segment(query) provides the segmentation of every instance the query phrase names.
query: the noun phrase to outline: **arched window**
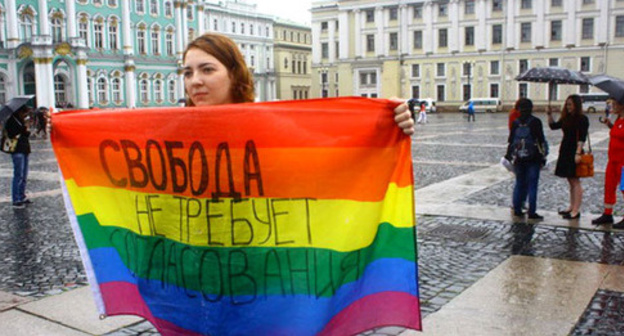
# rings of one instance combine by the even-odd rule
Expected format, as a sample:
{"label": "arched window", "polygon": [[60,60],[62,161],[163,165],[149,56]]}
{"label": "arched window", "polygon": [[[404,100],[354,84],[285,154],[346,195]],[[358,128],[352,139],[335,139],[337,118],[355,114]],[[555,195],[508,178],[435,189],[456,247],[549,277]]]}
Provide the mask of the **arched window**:
{"label": "arched window", "polygon": [[174,103],[175,103],[176,95],[176,84],[175,80],[169,80],[168,85],[168,98],[169,102]]}
{"label": "arched window", "polygon": [[108,6],[111,7],[117,7],[117,0],[108,0]]}
{"label": "arched window", "polygon": [[284,58],[284,68],[287,69],[288,69],[288,59],[286,58]]}
{"label": "arched window", "polygon": [[172,29],[168,29],[165,36],[166,52],[167,56],[174,56],[174,33]]}
{"label": "arched window", "polygon": [[140,99],[143,104],[145,104],[149,103],[149,91],[148,93],[149,88],[149,84],[147,80],[146,79],[142,79],[139,83],[139,89]]}
{"label": "arched window", "polygon": [[113,50],[117,50],[119,49],[118,36],[119,36],[118,29],[118,24],[117,20],[114,18],[109,21],[108,30],[108,35],[109,49]]}
{"label": "arched window", "polygon": [[100,17],[95,19],[94,24],[94,48],[99,49],[103,49],[104,47],[104,26],[103,19]]}
{"label": "arched window", "polygon": [[160,53],[160,32],[159,27],[154,27],[151,32],[151,40],[152,54],[155,55],[159,55]]}
{"label": "arched window", "polygon": [[163,84],[162,80],[159,79],[154,81],[154,93],[155,101],[158,103],[162,103],[164,100]]}
{"label": "arched window", "polygon": [[108,91],[108,87],[107,82],[105,78],[99,78],[97,82],[97,96],[98,102],[100,105],[104,105],[108,104],[108,98],[107,100]]}
{"label": "arched window", "polygon": [[170,1],[166,1],[164,5],[165,15],[167,17],[172,17],[173,15],[173,7],[171,2]]}
{"label": "arched window", "polygon": [[94,102],[94,96],[93,83],[92,78],[88,77],[87,80],[88,97],[89,101],[89,105],[92,105]]}
{"label": "arched window", "polygon": [[122,102],[121,87],[121,79],[117,77],[116,77],[111,80],[111,87],[112,97],[113,103],[117,104],[121,104]]}
{"label": "arched window", "polygon": [[135,9],[137,13],[144,13],[145,11],[145,4],[144,0],[136,0],[135,3]]}
{"label": "arched window", "polygon": [[54,91],[56,104],[61,105],[63,105],[67,103],[66,87],[66,81],[65,77],[59,74],[58,74],[54,76]]}
{"label": "arched window", "polygon": [[0,75],[0,104],[5,104],[6,102],[6,97],[7,93],[6,88],[6,77],[2,75]]}
{"label": "arched window", "polygon": [[145,26],[143,25],[139,25],[137,33],[137,41],[138,53],[143,55],[146,54],[146,48],[147,50],[146,43],[146,35]]}
{"label": "arched window", "polygon": [[88,47],[90,46],[89,35],[89,21],[86,15],[81,15],[78,21],[78,26],[79,36],[85,41],[85,45]]}
{"label": "arched window", "polygon": [[53,43],[60,43],[63,39],[63,35],[62,22],[61,18],[57,17],[53,17],[50,22],[51,26],[52,33]]}
{"label": "arched window", "polygon": [[21,16],[20,25],[20,34],[23,41],[30,41],[32,40],[33,28],[33,20],[32,16],[28,15],[23,15]]}
{"label": "arched window", "polygon": [[187,10],[187,18],[189,21],[193,21],[194,19],[194,6],[192,5],[188,5]]}

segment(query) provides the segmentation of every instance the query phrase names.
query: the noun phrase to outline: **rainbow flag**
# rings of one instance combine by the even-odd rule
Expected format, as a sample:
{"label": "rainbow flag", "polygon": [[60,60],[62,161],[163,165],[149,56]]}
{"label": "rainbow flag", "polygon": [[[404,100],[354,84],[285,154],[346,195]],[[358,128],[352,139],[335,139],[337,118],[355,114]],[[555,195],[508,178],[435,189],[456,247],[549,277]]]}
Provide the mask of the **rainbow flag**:
{"label": "rainbow flag", "polygon": [[202,108],[126,109],[55,113],[53,117],[52,143],[62,174],[65,202],[100,314],[107,315],[133,314],[146,318],[164,335],[351,335],[382,326],[399,326],[421,330],[410,138],[402,134],[393,120],[393,102],[358,98],[341,98],[286,102],[242,104]]}

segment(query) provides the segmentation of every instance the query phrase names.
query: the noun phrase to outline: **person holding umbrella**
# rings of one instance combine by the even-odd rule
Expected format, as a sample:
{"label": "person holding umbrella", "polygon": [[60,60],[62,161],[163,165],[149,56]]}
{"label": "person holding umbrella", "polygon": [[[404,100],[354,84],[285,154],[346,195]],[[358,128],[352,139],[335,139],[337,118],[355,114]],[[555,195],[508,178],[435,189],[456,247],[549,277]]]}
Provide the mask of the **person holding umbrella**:
{"label": "person holding umbrella", "polygon": [[[605,174],[604,191],[604,211],[602,215],[592,221],[593,225],[614,224],[613,210],[617,200],[617,191],[624,167],[624,102],[613,99],[612,102],[613,109],[611,113],[618,116],[613,123],[609,118],[601,118],[601,122],[610,128],[610,138],[608,150],[608,160]],[[616,229],[624,229],[624,219],[611,226]]]}
{"label": "person holding umbrella", "polygon": [[30,107],[23,105],[9,117],[4,126],[6,130],[8,137],[12,139],[18,139],[15,151],[11,153],[14,168],[12,186],[12,203],[14,208],[23,208],[31,202],[25,195],[26,184],[28,172],[28,158],[31,151],[29,139],[30,133],[25,118],[30,112]]}
{"label": "person holding umbrella", "polygon": [[589,126],[589,121],[582,111],[582,102],[580,96],[573,94],[567,98],[558,121],[554,121],[551,110],[546,111],[549,125],[552,130],[562,129],[563,133],[563,138],[560,145],[559,155],[555,171],[555,175],[561,177],[566,178],[569,184],[570,196],[570,203],[567,209],[558,212],[565,219],[576,219],[580,218],[580,207],[582,202],[583,189],[581,183],[580,178],[576,176],[576,165],[583,150],[583,145],[587,138]]}

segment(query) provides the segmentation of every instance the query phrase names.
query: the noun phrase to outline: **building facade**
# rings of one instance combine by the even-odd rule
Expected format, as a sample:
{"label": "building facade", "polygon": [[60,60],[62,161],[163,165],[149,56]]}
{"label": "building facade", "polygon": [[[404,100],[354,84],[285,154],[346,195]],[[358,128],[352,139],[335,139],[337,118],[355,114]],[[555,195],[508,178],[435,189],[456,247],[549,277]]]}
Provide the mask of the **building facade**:
{"label": "building facade", "polygon": [[0,104],[17,95],[36,94],[37,106],[71,106],[81,108],[141,107],[174,106],[184,96],[183,79],[181,75],[181,59],[184,48],[189,41],[205,32],[216,32],[229,36],[238,44],[253,74],[257,100],[268,101],[278,98],[273,36],[275,18],[257,13],[256,5],[237,0],[219,2],[198,0],[74,0],[0,0]]}
{"label": "building facade", "polygon": [[312,40],[311,32],[310,28],[296,23],[278,19],[274,24],[274,28],[275,68],[277,77],[280,79],[277,83],[277,99],[284,100],[288,100],[307,99],[311,97],[311,70]]}
{"label": "building facade", "polygon": [[313,56],[312,65],[312,97],[347,95],[374,97],[389,97],[394,96],[436,99],[439,106],[453,108],[472,97],[497,97],[509,106],[520,97],[529,97],[539,104],[546,104],[549,97],[560,104],[569,94],[596,90],[590,87],[564,85],[547,89],[547,84],[518,82],[513,79],[527,68],[545,66],[559,66],[592,74],[605,73],[624,79],[624,0],[520,0],[516,1],[494,0],[345,0],[315,2],[312,9]]}

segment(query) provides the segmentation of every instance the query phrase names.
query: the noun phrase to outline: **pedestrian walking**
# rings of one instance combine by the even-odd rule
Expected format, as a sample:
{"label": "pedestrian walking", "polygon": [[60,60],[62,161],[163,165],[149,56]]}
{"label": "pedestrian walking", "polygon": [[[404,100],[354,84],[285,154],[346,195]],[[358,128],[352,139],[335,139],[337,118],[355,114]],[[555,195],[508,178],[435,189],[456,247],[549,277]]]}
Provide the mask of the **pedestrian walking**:
{"label": "pedestrian walking", "polygon": [[30,107],[23,105],[9,117],[4,126],[9,139],[17,139],[17,144],[14,151],[11,153],[13,165],[12,196],[12,204],[14,208],[24,208],[26,204],[32,203],[25,194],[28,172],[29,155],[31,151],[29,139],[30,133],[26,119],[30,112]]}
{"label": "pedestrian walking", "polygon": [[475,112],[474,103],[471,101],[470,100],[467,110],[467,114],[468,122],[472,121],[471,120],[471,118],[473,122],[476,122],[475,117]]}
{"label": "pedestrian walking", "polygon": [[555,123],[551,111],[547,111],[548,122],[551,130],[561,129],[563,133],[563,138],[560,145],[559,154],[555,171],[555,175],[567,179],[569,186],[570,199],[568,208],[559,211],[559,214],[565,219],[576,219],[580,218],[580,208],[582,203],[583,189],[580,179],[576,174],[576,164],[580,161],[580,156],[583,151],[583,146],[588,136],[589,122],[588,118],[583,114],[582,107],[582,102],[579,95],[573,94],[567,98],[562,109],[560,118]]}
{"label": "pedestrian walking", "polygon": [[426,124],[427,122],[426,104],[423,100],[420,104],[419,114],[417,122],[418,124],[422,124],[420,123]]}
{"label": "pedestrian walking", "polygon": [[[621,182],[624,171],[624,102],[612,100],[613,107],[612,114],[617,115],[617,119],[613,122],[608,118],[601,118],[601,122],[610,128],[610,137],[608,151],[608,160],[605,174],[604,189],[604,210],[602,215],[591,222],[595,225],[614,224],[613,212],[617,199],[617,190]],[[619,229],[624,229],[624,218],[612,227]],[[624,196],[624,190],[622,192]]]}
{"label": "pedestrian walking", "polygon": [[548,146],[544,134],[541,120],[532,115],[533,104],[532,101],[526,98],[522,98],[516,103],[520,116],[513,122],[512,127],[508,140],[508,152],[507,156],[512,158],[516,179],[512,199],[514,216],[524,216],[522,210],[522,206],[528,196],[528,218],[534,220],[542,220],[543,216],[539,215],[536,211],[537,207],[537,192],[541,168],[545,165],[548,152]]}

